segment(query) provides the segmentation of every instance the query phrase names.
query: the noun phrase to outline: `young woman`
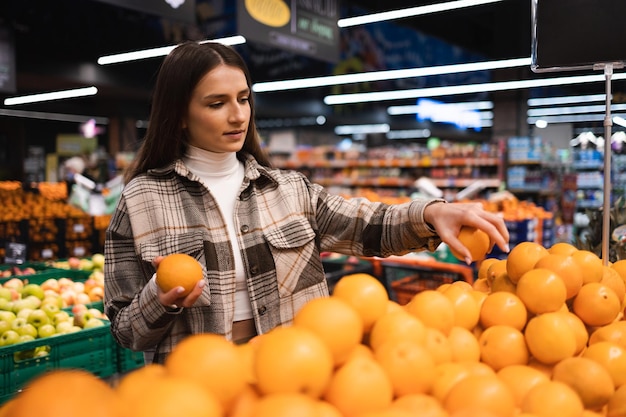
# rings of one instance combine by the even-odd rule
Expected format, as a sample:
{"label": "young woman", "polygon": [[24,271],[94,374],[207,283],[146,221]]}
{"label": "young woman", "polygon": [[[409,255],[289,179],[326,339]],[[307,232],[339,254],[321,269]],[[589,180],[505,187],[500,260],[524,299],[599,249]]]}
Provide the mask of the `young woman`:
{"label": "young woman", "polygon": [[[436,200],[417,200],[406,204],[388,205],[357,198],[347,199],[328,193],[322,186],[311,183],[301,173],[273,169],[263,150],[255,125],[254,103],[249,72],[241,56],[232,48],[216,43],[186,42],[174,49],[164,60],[156,82],[149,127],[132,167],[127,172],[125,188],[107,231],[105,247],[105,311],[110,319],[113,335],[122,346],[145,353],[147,362],[162,363],[177,343],[189,334],[207,332],[222,334],[236,342],[242,342],[292,320],[295,313],[309,300],[329,295],[319,252],[329,251],[352,255],[385,257],[423,250],[434,250],[443,241],[469,258],[469,251],[455,238],[462,225],[478,227],[489,234],[492,243],[508,252],[508,233],[502,218],[483,210],[481,204],[457,204]],[[177,288],[165,293],[155,284],[154,274],[162,257],[174,253],[187,253],[203,265],[204,278],[188,296],[181,297]]]}

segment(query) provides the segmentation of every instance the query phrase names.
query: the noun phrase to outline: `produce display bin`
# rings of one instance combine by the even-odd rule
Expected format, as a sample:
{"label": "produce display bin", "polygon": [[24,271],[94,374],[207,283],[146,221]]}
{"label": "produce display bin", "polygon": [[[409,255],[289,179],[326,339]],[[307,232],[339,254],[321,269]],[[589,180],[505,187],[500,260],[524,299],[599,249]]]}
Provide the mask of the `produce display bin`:
{"label": "produce display bin", "polygon": [[[10,279],[17,278],[29,283],[41,284],[48,279],[68,278],[74,281],[86,281],[92,273],[88,271],[69,269],[62,269],[42,266],[36,273],[28,275],[17,275],[9,277],[0,278],[0,286]],[[0,266],[0,270],[10,267],[5,264]],[[40,265],[46,265],[44,264],[37,264]]]}
{"label": "produce display bin", "polygon": [[144,356],[143,352],[136,352],[118,345],[114,340],[116,348],[117,362],[117,373],[121,375],[141,367],[145,365]]}
{"label": "produce display bin", "polygon": [[[83,369],[88,371],[99,377],[109,377],[117,372],[117,367],[114,342],[110,333],[110,322],[103,320],[104,326],[81,330],[76,332],[43,338],[27,342],[18,343],[0,348],[0,403],[5,402],[23,388],[25,384],[33,378],[49,370],[64,368]],[[42,356],[25,359],[19,359],[24,353],[42,347],[47,347],[48,353]]]}
{"label": "produce display bin", "polygon": [[455,281],[463,281],[473,284],[473,270],[468,266],[457,264],[450,264],[428,259],[392,258],[379,261],[382,272],[382,281],[386,285],[390,298],[402,305],[408,303],[414,295],[421,291],[428,290],[433,290],[445,283],[451,283]]}
{"label": "produce display bin", "polygon": [[331,293],[336,283],[343,277],[350,274],[361,273],[374,274],[374,268],[371,261],[354,257],[343,256],[336,258],[328,259],[323,259],[323,266],[329,289]]}

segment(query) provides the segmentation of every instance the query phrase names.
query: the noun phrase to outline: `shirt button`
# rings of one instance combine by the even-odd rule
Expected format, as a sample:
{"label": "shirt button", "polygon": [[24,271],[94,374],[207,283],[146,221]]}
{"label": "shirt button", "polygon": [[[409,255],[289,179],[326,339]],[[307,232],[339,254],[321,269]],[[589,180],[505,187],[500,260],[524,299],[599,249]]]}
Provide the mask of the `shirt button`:
{"label": "shirt button", "polygon": [[241,232],[246,233],[249,231],[249,226],[247,225],[242,225],[241,228]]}
{"label": "shirt button", "polygon": [[267,307],[265,306],[261,306],[263,307],[258,308],[258,314],[260,315],[264,315],[266,313],[267,309]]}
{"label": "shirt button", "polygon": [[251,266],[250,270],[252,274],[257,274],[258,272],[258,268],[255,264],[254,266]]}

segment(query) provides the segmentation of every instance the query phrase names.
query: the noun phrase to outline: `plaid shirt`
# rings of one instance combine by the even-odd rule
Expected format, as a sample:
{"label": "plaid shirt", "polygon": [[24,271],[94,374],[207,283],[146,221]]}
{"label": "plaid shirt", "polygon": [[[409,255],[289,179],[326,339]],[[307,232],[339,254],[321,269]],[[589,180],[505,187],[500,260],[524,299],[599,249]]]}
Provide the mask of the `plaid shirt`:
{"label": "plaid shirt", "polygon": [[[195,333],[219,333],[231,339],[234,311],[235,276],[233,255],[226,224],[214,198],[180,160],[167,167],[150,171],[133,179],[126,186],[106,232],[105,251],[105,312],[111,320],[111,330],[119,344],[136,351],[143,351],[156,362],[162,362],[175,345],[186,336]],[[410,203],[392,206],[359,198],[347,199],[329,194],[323,187],[310,183],[301,173],[267,168],[259,165],[251,156],[245,161],[245,175],[235,207],[235,226],[243,260],[257,332],[264,333],[277,326],[290,323],[295,313],[309,300],[329,295],[320,255],[321,250],[351,255],[383,257],[427,249],[433,251],[441,241],[423,222],[423,210],[432,200],[417,200]],[[158,302],[152,259],[174,253],[188,253],[202,263],[207,284],[201,296],[191,308],[171,309]]]}

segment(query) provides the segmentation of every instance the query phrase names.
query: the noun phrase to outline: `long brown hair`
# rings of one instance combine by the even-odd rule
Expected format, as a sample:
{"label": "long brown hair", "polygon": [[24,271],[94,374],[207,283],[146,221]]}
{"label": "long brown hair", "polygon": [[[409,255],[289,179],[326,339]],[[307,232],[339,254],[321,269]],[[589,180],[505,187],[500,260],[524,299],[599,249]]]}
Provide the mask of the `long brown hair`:
{"label": "long brown hair", "polygon": [[[223,64],[241,69],[245,75],[248,86],[252,91],[251,77],[245,61],[232,47],[213,42],[201,43],[186,41],[177,46],[165,58],[159,70],[153,95],[149,123],[145,137],[125,175],[126,182],[150,169],[166,166],[184,155],[188,146],[188,139],[183,129],[183,119],[187,113],[193,90],[206,73]],[[251,114],[246,137],[241,151],[237,154],[239,159],[243,160],[242,151],[253,155],[261,165],[271,166],[269,159],[261,144],[261,139],[256,128],[255,119],[254,98],[251,92],[249,99]]]}

